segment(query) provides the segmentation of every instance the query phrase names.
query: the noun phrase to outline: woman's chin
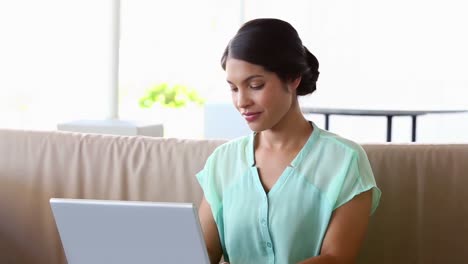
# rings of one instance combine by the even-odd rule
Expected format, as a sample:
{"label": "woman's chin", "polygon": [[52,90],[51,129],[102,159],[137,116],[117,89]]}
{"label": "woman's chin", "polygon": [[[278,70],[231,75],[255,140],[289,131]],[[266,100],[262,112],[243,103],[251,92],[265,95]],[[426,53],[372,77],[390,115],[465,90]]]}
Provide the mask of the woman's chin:
{"label": "woman's chin", "polygon": [[259,124],[255,124],[255,122],[250,122],[252,123],[248,123],[248,125],[251,131],[252,130],[253,132],[257,132],[257,133],[262,131],[266,129],[265,128]]}

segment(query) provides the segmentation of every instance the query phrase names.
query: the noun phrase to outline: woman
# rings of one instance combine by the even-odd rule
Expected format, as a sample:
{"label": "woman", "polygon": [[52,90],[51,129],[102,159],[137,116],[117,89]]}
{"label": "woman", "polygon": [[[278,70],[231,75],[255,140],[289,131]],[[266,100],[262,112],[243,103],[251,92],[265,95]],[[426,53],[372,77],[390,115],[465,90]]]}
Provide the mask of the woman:
{"label": "woman", "polygon": [[315,90],[318,77],[318,61],[303,45],[295,29],[289,23],[275,19],[255,19],[244,24],[227,46],[221,60],[232,95],[233,104],[244,118],[253,132],[251,135],[231,141],[217,148],[208,159],[204,168],[197,176],[205,195],[200,206],[199,215],[209,256],[212,263],[218,263],[222,257],[231,264],[266,263],[354,263],[366,232],[369,216],[377,207],[380,196],[368,159],[363,149],[357,144],[321,129],[303,117],[296,97],[309,94]]}

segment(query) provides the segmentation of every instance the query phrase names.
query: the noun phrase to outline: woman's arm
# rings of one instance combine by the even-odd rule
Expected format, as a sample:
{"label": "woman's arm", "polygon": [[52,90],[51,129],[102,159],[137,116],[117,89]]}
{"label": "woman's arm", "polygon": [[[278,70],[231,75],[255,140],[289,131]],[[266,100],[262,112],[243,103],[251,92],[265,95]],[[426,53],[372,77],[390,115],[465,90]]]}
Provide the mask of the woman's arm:
{"label": "woman's arm", "polygon": [[372,189],[356,196],[350,201],[335,210],[333,214],[321,248],[321,252],[319,256],[304,260],[301,264],[352,264],[356,263],[358,254],[365,236],[368,224],[372,201]]}
{"label": "woman's arm", "polygon": [[204,236],[204,238],[211,263],[219,263],[222,255],[222,251],[217,226],[213,217],[210,205],[208,203],[205,198],[203,198],[199,208],[199,217]]}

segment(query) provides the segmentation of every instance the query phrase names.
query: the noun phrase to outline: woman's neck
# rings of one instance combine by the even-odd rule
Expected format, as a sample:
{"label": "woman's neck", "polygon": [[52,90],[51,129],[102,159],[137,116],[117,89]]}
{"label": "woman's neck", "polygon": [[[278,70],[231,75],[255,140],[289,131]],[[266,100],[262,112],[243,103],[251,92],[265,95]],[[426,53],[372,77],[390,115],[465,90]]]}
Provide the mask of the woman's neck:
{"label": "woman's neck", "polygon": [[281,120],[272,128],[258,133],[257,136],[256,148],[260,147],[272,150],[281,150],[294,149],[302,147],[310,136],[312,132],[313,128],[303,115],[297,102],[291,106],[291,108]]}

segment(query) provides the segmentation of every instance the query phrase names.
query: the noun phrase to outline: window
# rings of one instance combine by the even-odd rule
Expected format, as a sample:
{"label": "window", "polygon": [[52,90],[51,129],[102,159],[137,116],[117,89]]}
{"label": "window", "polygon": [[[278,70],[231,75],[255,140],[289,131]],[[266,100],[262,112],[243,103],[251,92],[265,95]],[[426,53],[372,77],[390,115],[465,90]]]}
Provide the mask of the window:
{"label": "window", "polygon": [[121,12],[120,73],[120,116],[125,119],[142,119],[165,123],[165,132],[168,136],[195,137],[203,137],[203,108],[195,107],[185,111],[181,110],[169,110],[156,107],[149,109],[143,109],[138,106],[139,99],[144,95],[146,90],[160,83],[180,84],[196,90],[205,100],[212,102],[229,95],[224,75],[219,63],[221,56],[226,44],[239,26],[240,4],[235,1],[202,0],[198,1],[174,0],[176,1],[122,1]]}
{"label": "window", "polygon": [[111,43],[109,22],[111,14],[111,1],[101,1],[23,0],[16,1],[0,1],[0,127],[38,129],[55,129],[59,121],[86,118],[105,119],[107,110],[106,103],[110,81],[108,60]]}
{"label": "window", "polygon": [[[401,0],[386,2],[367,0],[353,1],[247,0],[245,4],[247,20],[258,17],[279,17],[291,22],[297,29],[304,43],[319,59],[321,72],[316,93],[302,101],[302,103],[319,107],[381,109],[406,109],[410,110],[423,109],[468,109],[468,49],[468,36],[465,32],[468,18],[464,13],[465,5],[462,1],[407,1]],[[429,115],[418,118],[418,141],[429,142],[468,141],[468,114],[452,114],[450,115]],[[330,124],[333,131],[361,142],[381,142],[385,140],[386,118],[366,117],[332,116]],[[394,118],[393,131],[394,141],[409,142],[411,135],[411,118]],[[323,116],[313,116],[318,123],[323,123]]]}
{"label": "window", "polygon": [[[257,0],[220,1],[216,0],[191,1],[187,0],[161,1],[140,0],[136,1],[120,1],[119,110],[121,119],[172,120],[171,113],[158,109],[141,109],[138,104],[146,89],[163,82],[185,85],[196,90],[209,102],[230,102],[224,74],[219,65],[219,60],[226,45],[243,21],[259,17],[275,17],[287,20],[297,29],[304,43],[319,58],[321,71],[317,93],[301,100],[302,104],[324,107],[396,109],[467,109],[468,65],[468,40],[464,27],[468,22],[462,1],[407,1],[399,0],[386,3],[364,0],[357,1]],[[65,120],[88,119],[102,119],[108,117],[110,90],[112,85],[111,62],[113,39],[112,11],[115,0],[99,1],[20,0],[0,2],[0,59],[0,127],[55,129],[57,123]],[[424,116],[418,119],[418,141],[427,142],[468,141],[468,114]],[[384,141],[386,120],[382,118],[332,117],[331,126],[332,131],[361,142]],[[394,118],[394,141],[410,141],[410,118]],[[181,126],[173,130],[185,132],[174,136],[202,137],[203,110],[198,110],[197,119],[189,119],[199,125],[193,129]],[[318,125],[323,125],[322,116],[312,116]]]}

